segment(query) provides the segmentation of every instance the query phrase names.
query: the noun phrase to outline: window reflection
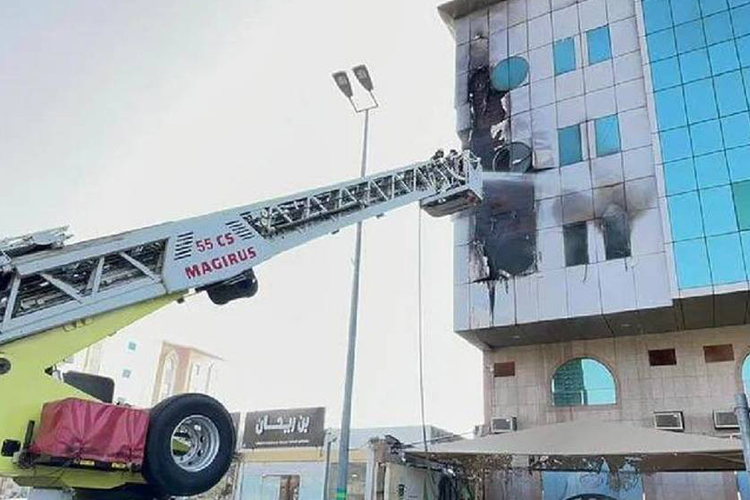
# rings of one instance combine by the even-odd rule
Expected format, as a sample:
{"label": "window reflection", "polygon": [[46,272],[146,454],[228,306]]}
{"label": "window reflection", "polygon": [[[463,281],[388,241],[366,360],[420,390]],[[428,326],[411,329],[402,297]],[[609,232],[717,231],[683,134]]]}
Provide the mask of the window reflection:
{"label": "window reflection", "polygon": [[606,405],[616,403],[616,391],[614,378],[610,372],[601,362],[588,358],[579,358],[567,362],[560,367],[555,374],[552,381],[553,402],[555,406],[585,406]]}

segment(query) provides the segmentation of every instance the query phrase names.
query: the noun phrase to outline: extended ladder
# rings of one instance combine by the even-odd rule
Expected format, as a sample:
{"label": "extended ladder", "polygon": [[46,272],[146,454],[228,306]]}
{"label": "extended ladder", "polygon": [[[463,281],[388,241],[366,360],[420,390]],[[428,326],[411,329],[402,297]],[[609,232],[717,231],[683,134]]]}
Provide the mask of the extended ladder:
{"label": "extended ladder", "polygon": [[428,161],[295,195],[65,246],[64,228],[0,241],[0,345],[59,326],[169,294],[177,294],[230,282],[276,254],[347,226],[416,201],[432,216],[442,216],[473,206],[481,199],[481,176],[478,160],[469,153],[439,154]]}

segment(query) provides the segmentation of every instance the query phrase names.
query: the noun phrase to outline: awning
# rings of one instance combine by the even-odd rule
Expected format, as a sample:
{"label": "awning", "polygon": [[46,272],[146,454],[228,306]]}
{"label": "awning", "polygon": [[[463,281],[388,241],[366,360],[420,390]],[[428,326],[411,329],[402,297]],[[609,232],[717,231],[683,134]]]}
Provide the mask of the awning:
{"label": "awning", "polygon": [[525,430],[435,445],[429,451],[430,458],[441,460],[451,460],[478,465],[517,467],[553,470],[588,470],[604,461],[618,469],[626,463],[643,472],[672,471],[741,470],[744,466],[740,440],[679,433],[636,427],[620,423],[583,421],[577,421],[546,426]]}

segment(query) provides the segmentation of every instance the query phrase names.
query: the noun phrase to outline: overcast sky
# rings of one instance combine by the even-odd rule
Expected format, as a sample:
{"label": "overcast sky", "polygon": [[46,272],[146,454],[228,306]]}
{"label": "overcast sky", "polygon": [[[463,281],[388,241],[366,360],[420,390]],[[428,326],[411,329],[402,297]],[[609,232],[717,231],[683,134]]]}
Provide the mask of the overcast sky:
{"label": "overcast sky", "polygon": [[[79,240],[289,194],[357,176],[362,125],[333,84],[330,72],[364,62],[369,65],[382,106],[373,116],[370,173],[428,158],[438,148],[457,147],[453,108],[453,40],[437,14],[435,0],[229,0],[221,1],[133,0],[128,2],[7,0],[0,3],[0,237],[67,224]],[[354,232],[351,228],[276,257],[255,269],[261,285],[257,297],[217,308],[203,296],[170,307],[131,326],[128,334],[165,336],[175,342],[192,344],[224,357],[236,378],[225,390],[230,409],[258,410],[278,407],[327,406],[327,426],[337,426],[340,421]],[[400,425],[419,423],[417,348],[417,208],[411,206],[365,224],[361,308],[353,418],[355,426]],[[433,219],[424,214],[424,306],[426,354],[427,421],[459,433],[481,421],[481,353],[452,332],[452,227],[449,219]]]}

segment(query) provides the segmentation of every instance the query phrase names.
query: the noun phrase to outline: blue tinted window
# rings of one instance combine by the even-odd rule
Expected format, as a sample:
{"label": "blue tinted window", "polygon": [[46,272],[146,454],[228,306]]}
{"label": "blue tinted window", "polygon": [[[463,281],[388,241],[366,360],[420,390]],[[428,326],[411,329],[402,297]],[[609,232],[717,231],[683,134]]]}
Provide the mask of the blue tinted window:
{"label": "blue tinted window", "polygon": [[[738,147],[750,144],[750,115],[746,112],[733,115],[728,117],[722,118],[721,122],[725,147],[729,149]],[[750,161],[749,159],[745,161]]]}
{"label": "blue tinted window", "polygon": [[555,74],[558,75],[575,70],[576,68],[575,43],[573,38],[568,38],[554,42],[554,58]]}
{"label": "blue tinted window", "polygon": [[746,5],[732,10],[731,14],[735,28],[734,30],[737,37],[750,34],[750,5]]}
{"label": "blue tinted window", "polygon": [[748,110],[746,97],[743,91],[743,81],[740,71],[735,72],[727,73],[718,76],[714,78],[714,87],[716,91],[717,102],[720,115],[725,116]]}
{"label": "blue tinted window", "polygon": [[695,167],[698,184],[701,188],[713,187],[728,184],[729,180],[728,168],[725,156],[723,152],[697,157],[694,160]]}
{"label": "blue tinted window", "polygon": [[729,4],[730,8],[739,6],[744,5],[750,3],[750,0],[729,0]]}
{"label": "blue tinted window", "polygon": [[691,157],[692,155],[690,136],[686,127],[681,127],[676,129],[671,130],[660,133],[663,162],[675,161]]}
{"label": "blue tinted window", "polygon": [[708,77],[712,74],[709,62],[708,53],[706,49],[698,50],[679,55],[680,68],[682,76],[683,82],[687,83]]}
{"label": "blue tinted window", "polygon": [[718,120],[713,120],[699,123],[690,126],[690,134],[694,156],[697,156],[712,153],[720,150],[723,148],[721,128]]}
{"label": "blue tinted window", "polygon": [[708,48],[709,52],[709,56],[713,74],[716,75],[735,70],[739,68],[739,62],[734,42],[725,42],[719,44],[713,45]]}
{"label": "blue tinted window", "polygon": [[560,162],[561,166],[573,164],[582,161],[582,149],[580,125],[576,125],[564,128],[558,130],[559,154]]}
{"label": "blue tinted window", "polygon": [[740,234],[741,242],[743,250],[745,264],[747,273],[750,279],[750,231],[745,231]]}
{"label": "blue tinted window", "polygon": [[696,238],[704,236],[701,213],[700,202],[697,191],[687,193],[668,197],[668,202],[673,240],[678,241]]}
{"label": "blue tinted window", "polygon": [[592,65],[612,58],[611,49],[611,45],[609,27],[604,25],[603,27],[588,31],[587,34],[587,40],[589,64]]}
{"label": "blue tinted window", "polygon": [[598,158],[619,152],[621,147],[619,125],[617,115],[600,118],[595,120],[596,149]]}
{"label": "blue tinted window", "polygon": [[672,13],[674,24],[677,25],[700,18],[701,14],[699,4],[699,0],[673,0]]}
{"label": "blue tinted window", "polygon": [[750,181],[744,181],[732,185],[735,207],[737,214],[738,223],[740,230],[750,230]]}
{"label": "blue tinted window", "polygon": [[579,358],[567,362],[558,368],[552,379],[553,406],[583,406],[616,404],[616,391],[614,378],[607,368],[599,362],[589,358]]}
{"label": "blue tinted window", "polygon": [[710,236],[724,234],[738,231],[737,222],[732,193],[730,186],[728,185],[714,188],[706,189],[700,191],[701,208],[703,219],[705,235]]}
{"label": "blue tinted window", "polygon": [[703,15],[705,16],[728,9],[727,0],[700,0],[701,8]]}
{"label": "blue tinted window", "polygon": [[745,93],[746,97],[750,103],[750,69],[745,69],[743,70],[742,71],[744,84]]}
{"label": "blue tinted window", "polygon": [[705,47],[706,45],[703,23],[699,20],[678,26],[674,29],[675,33],[677,50],[681,53],[686,52]]}
{"label": "blue tinted window", "polygon": [[713,284],[725,284],[734,283],[746,280],[746,272],[743,260],[743,256],[740,238],[738,233],[731,234],[707,238],[708,252]]}
{"label": "blue tinted window", "polygon": [[747,160],[750,158],[750,147],[742,147],[735,149],[727,150],[726,152],[730,175],[730,179],[734,182],[750,180],[750,161]]}
{"label": "blue tinted window", "polygon": [[711,278],[705,240],[702,238],[692,240],[673,243],[677,270],[678,283],[680,288],[691,288],[711,285]]}
{"label": "blue tinted window", "polygon": [[656,62],[652,66],[652,76],[654,91],[658,91],[678,85],[681,83],[680,76],[680,69],[676,57],[671,58]]}
{"label": "blue tinted window", "polygon": [[723,12],[704,18],[706,41],[710,45],[729,40],[733,37],[732,25],[730,19],[728,10]]}
{"label": "blue tinted window", "polygon": [[655,100],[656,104],[658,125],[660,130],[666,130],[677,127],[687,125],[687,119],[685,109],[685,102],[683,98],[683,92],[681,87],[677,87],[655,93]]}
{"label": "blue tinted window", "polygon": [[664,164],[664,169],[667,195],[671,195],[691,191],[696,189],[696,175],[692,158],[681,160]]}
{"label": "blue tinted window", "polygon": [[643,3],[644,14],[646,29],[646,33],[652,33],[672,26],[671,8],[668,0],[650,0]]}
{"label": "blue tinted window", "polygon": [[699,122],[719,117],[716,105],[716,99],[712,83],[710,79],[705,79],[684,86],[684,92],[689,123]]}
{"label": "blue tinted window", "polygon": [[745,67],[750,65],[750,36],[746,36],[736,40],[741,66]]}
{"label": "blue tinted window", "polygon": [[658,60],[675,56],[677,52],[675,39],[674,30],[670,29],[648,35],[647,40],[649,55],[652,62]]}

